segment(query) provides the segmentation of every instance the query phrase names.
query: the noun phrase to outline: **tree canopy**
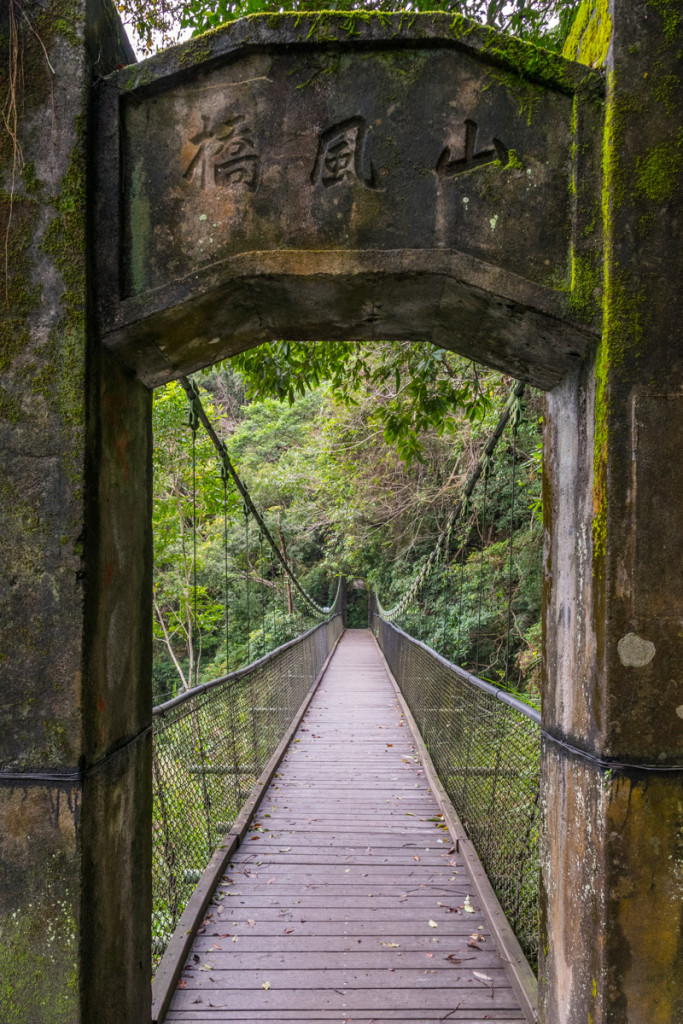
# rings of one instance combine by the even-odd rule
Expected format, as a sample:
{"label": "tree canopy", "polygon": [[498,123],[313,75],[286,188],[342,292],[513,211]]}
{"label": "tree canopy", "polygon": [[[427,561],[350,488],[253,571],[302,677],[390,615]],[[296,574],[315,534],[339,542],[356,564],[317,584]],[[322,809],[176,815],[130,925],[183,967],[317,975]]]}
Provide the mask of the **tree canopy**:
{"label": "tree canopy", "polygon": [[428,12],[441,11],[459,13],[499,30],[506,31],[553,50],[561,50],[582,0],[430,0],[426,4],[416,0],[119,0],[119,10],[140,47],[149,54],[189,35],[194,35],[245,16],[260,13],[291,11],[395,11]]}

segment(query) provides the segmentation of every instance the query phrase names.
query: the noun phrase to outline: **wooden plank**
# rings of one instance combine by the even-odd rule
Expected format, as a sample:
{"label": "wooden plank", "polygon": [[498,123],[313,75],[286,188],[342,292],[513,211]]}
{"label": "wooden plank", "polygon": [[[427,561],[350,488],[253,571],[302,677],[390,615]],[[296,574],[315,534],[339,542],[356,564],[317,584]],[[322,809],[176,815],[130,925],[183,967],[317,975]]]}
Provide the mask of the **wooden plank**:
{"label": "wooden plank", "polygon": [[[429,929],[425,926],[419,927],[414,919],[389,922],[371,919],[365,920],[357,918],[348,922],[332,921],[307,920],[296,929],[298,935],[327,936],[349,935],[354,927],[362,932],[365,937],[373,936],[400,942],[403,936],[414,937],[420,935],[429,936]],[[255,926],[248,926],[245,921],[235,923],[229,915],[225,915],[223,924],[213,921],[210,928],[207,924],[205,934],[219,936],[226,933],[242,936],[277,935],[283,930],[272,922],[255,920]],[[432,942],[437,938],[440,946],[450,941],[451,936],[468,935],[479,930],[476,921],[471,925],[454,921],[445,923],[440,927],[438,937],[432,932]]]}
{"label": "wooden plank", "polygon": [[[248,1011],[234,1011],[227,1008],[217,1009],[206,1007],[202,1010],[195,1008],[175,1011],[171,1019],[182,1020],[238,1021],[243,1024],[283,1024],[295,1021],[341,1023],[338,1011],[321,1008],[310,1010],[293,1010],[289,1009],[275,1010],[262,1009],[258,1018]],[[445,1018],[444,1011],[424,1008],[417,1013],[412,1009],[396,1008],[377,1011],[356,1010],[352,1016],[343,1016],[341,1021],[353,1024],[394,1024],[399,1021],[405,1024],[442,1024]],[[494,1020],[501,1024],[512,1024],[525,1019],[521,1010],[490,1008],[483,1015],[465,1007],[457,1007],[446,1016],[449,1022],[453,1020],[466,1024],[481,1024],[482,1020]]]}
{"label": "wooden plank", "polygon": [[[320,969],[307,968],[301,969],[279,968],[272,962],[266,969],[265,975],[272,989],[296,990],[297,992],[318,991],[329,989],[362,990],[381,990],[385,985],[388,965],[380,969],[368,970],[339,967],[337,956],[328,953],[326,965]],[[194,991],[226,989],[257,992],[262,989],[264,970],[228,968],[229,953],[209,953],[192,972],[184,970],[183,977],[191,980]],[[404,989],[412,991],[431,988],[432,984],[447,985],[449,989],[472,989],[473,983],[485,985],[474,976],[472,970],[454,966],[446,979],[444,969],[436,971],[429,962],[425,968],[424,962],[419,968],[390,967],[392,990]],[[487,979],[488,988],[496,991],[511,988],[507,972],[500,966],[478,972]]]}
{"label": "wooden plank", "polygon": [[[439,928],[424,931],[436,938],[442,929],[455,923],[461,924],[464,931],[473,932],[472,920],[478,915],[468,915],[459,910],[457,900],[449,900],[448,906],[453,906],[457,913],[452,913],[444,906],[438,906],[436,900],[432,899],[425,904],[415,906],[416,901],[405,900],[401,903],[393,900],[390,906],[372,908],[370,899],[364,907],[338,906],[330,901],[327,905],[306,908],[306,922],[329,921],[359,922],[373,920],[387,926],[392,922],[415,920],[426,925],[429,920],[433,920]],[[294,916],[298,922],[304,912],[300,906],[264,906],[256,908],[251,898],[242,906],[231,905],[224,908],[216,908],[212,916],[208,914],[204,921],[216,922],[229,917],[234,924],[256,919],[262,923],[268,921],[283,922]],[[252,916],[252,910],[258,914],[256,918]]]}
{"label": "wooden plank", "polygon": [[[198,965],[209,963],[221,970],[252,971],[272,970],[323,971],[332,963],[338,965],[341,958],[345,968],[357,971],[361,969],[385,971],[393,967],[408,968],[423,971],[427,968],[436,971],[454,971],[459,965],[445,957],[449,955],[459,959],[461,968],[466,969],[478,955],[478,951],[462,949],[458,955],[455,951],[435,953],[431,950],[428,959],[423,949],[403,950],[392,951],[379,949],[379,941],[376,948],[371,950],[341,950],[342,958],[338,954],[339,950],[323,950],[317,948],[315,942],[311,943],[312,948],[246,951],[239,951],[243,947],[221,940],[207,941],[207,945],[196,943],[195,952],[199,956]],[[476,962],[477,968],[489,972],[501,966],[500,958],[491,942],[493,951],[480,956]],[[191,969],[196,970],[195,965],[190,965]]]}
{"label": "wooden plank", "polygon": [[[213,1010],[209,1009],[200,1011],[186,1010],[171,1014],[167,1019],[171,1021],[200,1021],[209,1024],[214,1021],[236,1021],[240,1024],[290,1024],[294,1020],[314,1024],[324,1024],[328,1021],[339,1022],[339,1014],[335,1013],[328,1017],[321,1016],[324,1011],[314,1010],[310,1012],[297,1010],[289,1017],[284,1017],[281,1011],[274,1017],[268,1012],[259,1012],[257,1017],[242,1011],[238,1013],[222,1010]],[[358,1015],[357,1010],[352,1017],[344,1017],[343,1021],[351,1021],[355,1024],[392,1024],[396,1021],[400,1021],[404,1024],[442,1024],[443,1020],[456,1021],[460,1024],[480,1024],[481,1020],[496,1021],[500,1024],[517,1024],[526,1019],[523,1015],[511,1018],[509,1010],[487,1011],[483,1018],[479,1013],[475,1019],[468,1011],[459,1011],[445,1015],[437,1010],[438,1016],[425,1017],[422,1012],[419,1017],[395,1017]]]}
{"label": "wooden plank", "polygon": [[464,991],[446,986],[440,987],[397,989],[391,988],[391,974],[384,972],[384,986],[373,989],[318,989],[304,990],[277,988],[250,990],[212,987],[210,992],[189,988],[177,991],[173,1001],[174,1008],[182,1009],[200,1006],[238,1010],[255,1010],[260,1011],[289,1009],[302,1010],[334,1009],[343,1016],[343,1011],[364,1010],[377,1010],[384,1011],[401,1007],[412,1011],[435,1010],[450,1011],[459,1004],[472,1014],[474,1010],[481,1011],[482,1017],[489,1009],[519,1010],[519,1002],[512,988],[490,989],[481,983],[471,982]]}
{"label": "wooden plank", "polygon": [[[279,934],[267,936],[242,935],[234,948],[242,952],[253,954],[268,954],[282,952],[302,953],[319,952],[335,952],[339,954],[354,951],[368,955],[376,953],[381,941],[395,941],[390,932],[374,936],[365,935],[361,938],[348,935],[321,936],[309,927],[307,935],[296,930],[287,936],[284,925]],[[467,946],[469,934],[449,936],[447,943],[442,938],[437,945],[429,936],[404,935],[399,937],[399,953],[428,952],[459,956],[473,952]],[[208,949],[214,944],[223,945],[226,936],[231,937],[229,921],[222,930],[217,929],[212,936],[208,931],[196,939],[191,956],[202,955],[204,949]],[[488,953],[482,952],[482,964],[487,963]],[[206,944],[198,942],[200,938],[206,940]],[[489,935],[488,944],[493,945]]]}

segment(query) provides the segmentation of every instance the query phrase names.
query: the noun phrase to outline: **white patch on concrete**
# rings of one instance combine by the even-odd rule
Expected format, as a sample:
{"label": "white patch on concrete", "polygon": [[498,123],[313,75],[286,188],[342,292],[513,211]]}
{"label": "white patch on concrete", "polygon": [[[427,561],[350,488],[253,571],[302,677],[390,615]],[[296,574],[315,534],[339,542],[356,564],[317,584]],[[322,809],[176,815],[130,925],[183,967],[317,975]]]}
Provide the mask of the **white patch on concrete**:
{"label": "white patch on concrete", "polygon": [[656,650],[653,643],[640,637],[632,632],[622,637],[618,644],[618,654],[623,665],[629,667],[643,667],[653,660]]}
{"label": "white patch on concrete", "polygon": [[676,708],[676,713],[679,718],[683,719],[683,705],[681,705]]}

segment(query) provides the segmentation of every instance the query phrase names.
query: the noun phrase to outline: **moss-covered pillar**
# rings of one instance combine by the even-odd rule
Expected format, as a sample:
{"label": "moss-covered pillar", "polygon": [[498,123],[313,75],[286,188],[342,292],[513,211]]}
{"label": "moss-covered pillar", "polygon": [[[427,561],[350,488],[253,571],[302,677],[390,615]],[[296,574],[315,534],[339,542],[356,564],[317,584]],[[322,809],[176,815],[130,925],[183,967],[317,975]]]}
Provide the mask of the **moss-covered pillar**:
{"label": "moss-covered pillar", "polygon": [[0,128],[0,495],[0,1020],[5,1024],[146,1024],[150,1017],[150,592],[149,397],[95,341],[91,313],[89,160],[94,144],[88,123],[93,78],[130,59],[110,0],[12,0],[0,4],[0,102],[10,133]]}
{"label": "moss-covered pillar", "polygon": [[602,213],[604,233],[603,334],[594,361],[548,396],[546,423],[546,559],[542,897],[540,994],[544,1024],[672,1024],[683,1020],[683,462],[683,148],[682,109],[683,4],[678,0],[612,0],[584,10],[576,40],[580,59],[604,64],[608,80]]}

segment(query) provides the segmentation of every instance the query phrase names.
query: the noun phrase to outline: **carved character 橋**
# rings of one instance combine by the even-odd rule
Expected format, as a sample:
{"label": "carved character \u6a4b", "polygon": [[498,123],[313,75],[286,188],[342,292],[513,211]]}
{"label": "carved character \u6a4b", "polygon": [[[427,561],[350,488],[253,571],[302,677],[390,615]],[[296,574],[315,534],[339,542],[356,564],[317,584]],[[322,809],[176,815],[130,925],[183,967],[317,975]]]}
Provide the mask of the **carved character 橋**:
{"label": "carved character \u6a4b", "polygon": [[211,128],[208,116],[202,115],[203,128],[189,139],[198,148],[182,176],[188,181],[197,181],[202,189],[219,186],[244,185],[253,191],[258,183],[259,159],[252,131],[243,115],[223,117],[215,128]]}

